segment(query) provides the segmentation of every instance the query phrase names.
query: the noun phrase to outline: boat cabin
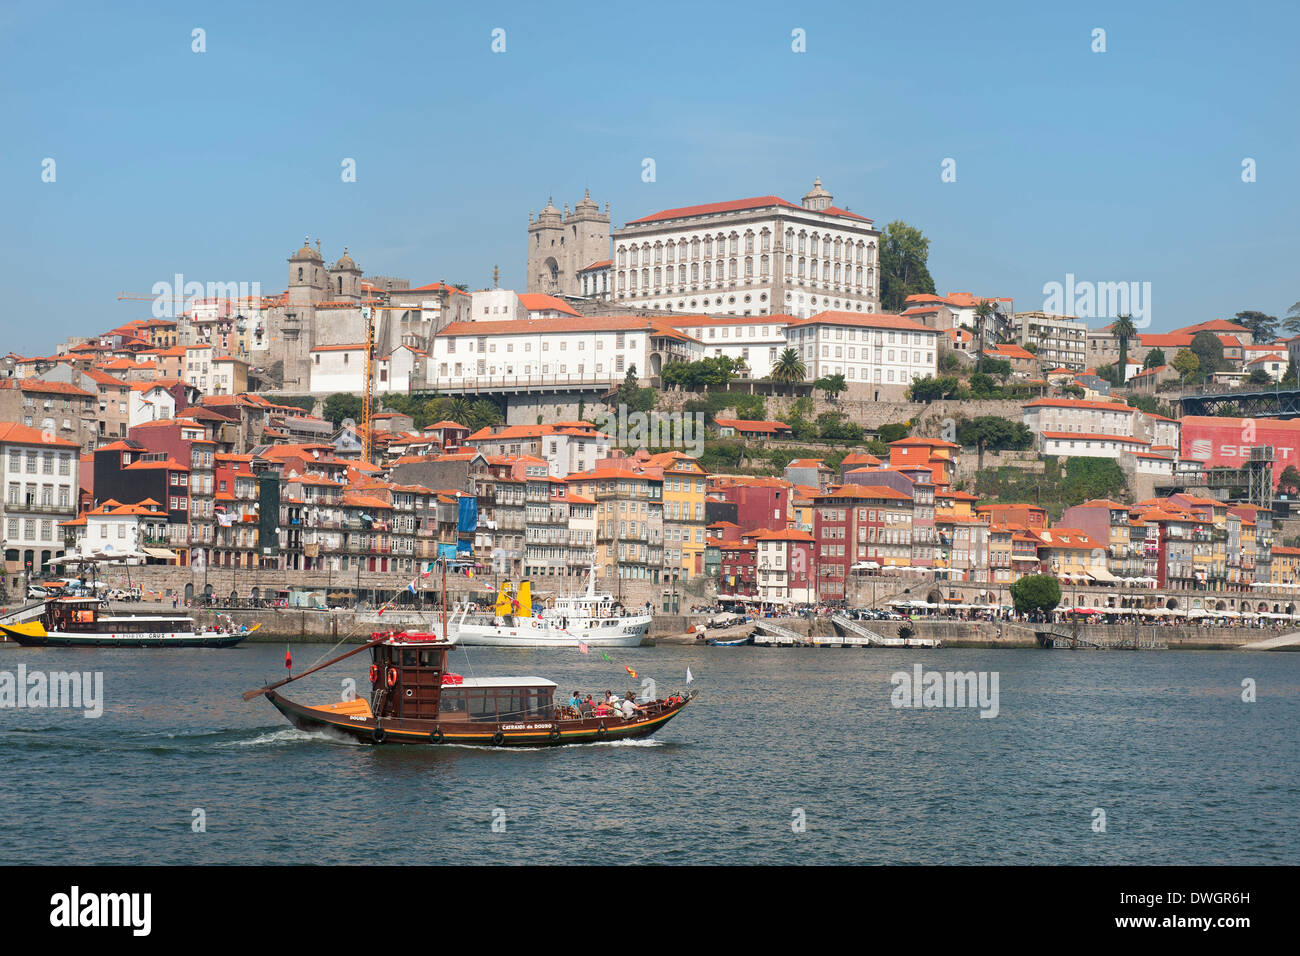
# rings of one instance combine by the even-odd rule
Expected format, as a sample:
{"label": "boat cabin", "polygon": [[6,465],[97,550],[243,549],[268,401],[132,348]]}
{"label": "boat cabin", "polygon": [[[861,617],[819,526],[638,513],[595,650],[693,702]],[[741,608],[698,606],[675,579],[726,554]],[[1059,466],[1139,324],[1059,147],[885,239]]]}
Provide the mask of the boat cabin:
{"label": "boat cabin", "polygon": [[557,684],[539,677],[492,677],[488,678],[463,678],[460,683],[444,685],[442,689],[442,720],[449,721],[490,722],[545,721],[555,719],[554,696]]}
{"label": "boat cabin", "polygon": [[61,633],[112,633],[122,635],[135,633],[188,632],[195,629],[193,619],[184,615],[124,616],[104,615],[105,602],[96,597],[55,597],[46,602],[42,623],[47,631]]}
{"label": "boat cabin", "polygon": [[372,711],[382,717],[478,722],[499,722],[553,719],[556,683],[537,677],[506,677],[464,678],[446,672],[446,653],[453,645],[432,634],[411,635],[395,634],[387,641],[372,648]]}

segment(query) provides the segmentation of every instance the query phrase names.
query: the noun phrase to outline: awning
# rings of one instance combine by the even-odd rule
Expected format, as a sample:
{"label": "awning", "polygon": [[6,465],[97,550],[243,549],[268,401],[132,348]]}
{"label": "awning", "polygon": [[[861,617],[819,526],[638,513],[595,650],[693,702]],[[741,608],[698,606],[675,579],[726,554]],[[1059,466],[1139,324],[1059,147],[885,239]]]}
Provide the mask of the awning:
{"label": "awning", "polygon": [[149,548],[147,547],[142,549],[145,554],[155,558],[171,560],[179,558],[177,554],[170,550],[162,548]]}
{"label": "awning", "polygon": [[1090,572],[1092,576],[1095,580],[1111,583],[1116,583],[1119,579],[1105,568],[1097,567],[1093,567]]}

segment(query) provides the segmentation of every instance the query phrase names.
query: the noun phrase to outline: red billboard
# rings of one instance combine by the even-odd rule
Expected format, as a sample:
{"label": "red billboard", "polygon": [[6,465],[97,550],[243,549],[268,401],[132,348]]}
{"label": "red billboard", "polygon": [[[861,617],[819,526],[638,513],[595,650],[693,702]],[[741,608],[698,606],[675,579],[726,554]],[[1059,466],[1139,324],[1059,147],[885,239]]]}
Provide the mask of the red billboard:
{"label": "red billboard", "polygon": [[1251,447],[1272,446],[1274,450],[1274,475],[1277,480],[1288,464],[1300,468],[1300,420],[1187,416],[1181,419],[1181,456],[1202,462],[1204,468],[1223,467],[1242,468],[1249,459]]}

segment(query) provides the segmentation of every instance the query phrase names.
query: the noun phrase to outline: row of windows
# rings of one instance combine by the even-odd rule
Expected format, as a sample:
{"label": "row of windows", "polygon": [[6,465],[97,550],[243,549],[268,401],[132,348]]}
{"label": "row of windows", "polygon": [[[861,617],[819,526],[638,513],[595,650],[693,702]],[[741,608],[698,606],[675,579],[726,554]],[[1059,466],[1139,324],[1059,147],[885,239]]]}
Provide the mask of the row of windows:
{"label": "row of windows", "polygon": [[[755,251],[757,237],[759,249],[763,252],[771,252],[771,232],[766,228],[756,235],[751,229],[742,236],[734,231],[729,235],[721,234],[662,241],[617,246],[618,267],[669,263],[713,256],[716,241],[717,255],[738,255],[742,240],[745,254],[751,256]],[[797,253],[815,256],[819,254],[826,258],[872,263],[876,262],[876,248],[874,242],[816,233],[809,234],[801,230],[797,235]],[[785,234],[785,248],[790,252],[796,250],[796,232],[790,227]]]}

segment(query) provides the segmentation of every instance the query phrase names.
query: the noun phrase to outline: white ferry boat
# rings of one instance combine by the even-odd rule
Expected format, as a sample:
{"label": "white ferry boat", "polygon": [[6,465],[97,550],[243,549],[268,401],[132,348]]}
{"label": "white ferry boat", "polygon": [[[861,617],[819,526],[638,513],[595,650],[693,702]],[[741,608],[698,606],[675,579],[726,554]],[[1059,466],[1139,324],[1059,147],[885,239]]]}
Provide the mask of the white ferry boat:
{"label": "white ferry boat", "polygon": [[577,647],[580,643],[593,647],[619,646],[624,647],[640,645],[648,630],[652,616],[630,614],[608,593],[596,591],[596,572],[594,567],[590,569],[585,592],[578,595],[557,597],[551,606],[537,609],[534,614],[529,581],[520,582],[517,594],[511,594],[510,583],[503,584],[498,594],[493,617],[473,617],[463,611],[455,620],[455,640],[462,645],[524,647]]}

